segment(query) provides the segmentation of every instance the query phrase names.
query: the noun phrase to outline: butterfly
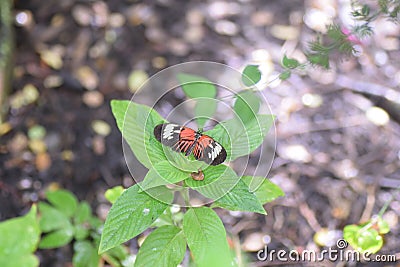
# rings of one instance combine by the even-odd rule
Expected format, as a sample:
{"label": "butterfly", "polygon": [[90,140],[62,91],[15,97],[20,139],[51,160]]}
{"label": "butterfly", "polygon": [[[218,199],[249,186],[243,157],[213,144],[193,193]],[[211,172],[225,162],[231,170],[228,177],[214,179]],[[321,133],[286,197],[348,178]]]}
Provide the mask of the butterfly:
{"label": "butterfly", "polygon": [[154,131],[154,135],[158,141],[167,146],[172,147],[176,151],[185,153],[185,156],[189,156],[192,152],[196,159],[205,162],[210,165],[219,165],[225,161],[227,154],[222,145],[217,142],[210,136],[202,134],[200,131],[196,131],[190,128],[171,123],[165,123],[155,126]]}

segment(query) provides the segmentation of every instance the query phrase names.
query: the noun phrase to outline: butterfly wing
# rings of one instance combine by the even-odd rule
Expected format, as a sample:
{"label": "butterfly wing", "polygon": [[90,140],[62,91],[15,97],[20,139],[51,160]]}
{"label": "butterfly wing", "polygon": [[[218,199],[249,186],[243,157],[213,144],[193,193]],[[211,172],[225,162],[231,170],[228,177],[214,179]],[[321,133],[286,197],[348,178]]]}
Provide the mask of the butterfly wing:
{"label": "butterfly wing", "polygon": [[154,129],[154,134],[157,140],[164,145],[171,147],[175,150],[179,152],[183,152],[189,155],[192,149],[194,143],[196,139],[196,132],[192,129],[187,127],[183,127],[176,124],[168,123],[157,125]]}
{"label": "butterfly wing", "polygon": [[176,150],[182,152],[184,152],[186,155],[187,156],[192,152],[194,144],[196,140],[196,133],[193,129],[186,127],[182,127],[182,129],[180,133],[180,137],[178,142],[176,146]]}
{"label": "butterfly wing", "polygon": [[220,144],[210,137],[206,135],[201,135],[201,136],[198,140],[198,141],[195,145],[193,152],[194,155],[197,160],[200,160],[205,162],[210,165],[218,165],[224,162],[226,158],[227,154],[226,151],[221,144]]}

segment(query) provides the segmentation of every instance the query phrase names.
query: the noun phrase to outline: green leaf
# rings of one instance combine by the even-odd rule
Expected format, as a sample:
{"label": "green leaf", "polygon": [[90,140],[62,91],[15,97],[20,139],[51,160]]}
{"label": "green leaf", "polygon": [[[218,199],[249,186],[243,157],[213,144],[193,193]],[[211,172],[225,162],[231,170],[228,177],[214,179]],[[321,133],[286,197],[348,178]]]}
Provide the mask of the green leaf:
{"label": "green leaf", "polygon": [[368,228],[364,225],[348,225],[344,227],[343,234],[344,239],[349,243],[352,247],[360,252],[364,252],[375,253],[379,251],[383,245],[383,240],[381,235],[376,230],[372,228]]}
{"label": "green leaf", "polygon": [[113,204],[118,198],[123,193],[125,189],[121,186],[116,186],[112,188],[107,190],[105,193],[105,197],[109,202]]}
{"label": "green leaf", "polygon": [[59,210],[41,201],[38,205],[40,213],[40,229],[44,232],[48,232],[66,227],[70,226],[70,221],[68,217],[63,213]]}
{"label": "green leaf", "polygon": [[273,124],[274,116],[269,115],[260,114],[256,116],[257,119],[252,120],[244,125],[239,119],[233,119],[225,121],[219,124],[211,130],[204,133],[212,137],[221,144],[222,144],[227,152],[227,159],[232,161],[237,158],[251,153],[261,145],[267,133]]}
{"label": "green leaf", "polygon": [[214,114],[217,108],[217,102],[215,99],[205,98],[197,98],[196,101],[194,112],[196,117],[198,128],[203,128],[205,124]]}
{"label": "green leaf", "polygon": [[331,25],[327,25],[327,31],[326,35],[337,43],[339,43],[345,39],[346,39],[347,36],[344,34],[339,25],[335,24],[329,24]]}
{"label": "green leaf", "polygon": [[73,238],[74,234],[74,230],[72,225],[68,226],[68,227],[51,232],[43,237],[40,242],[39,244],[39,248],[44,249],[56,248],[61,247],[69,243]]}
{"label": "green leaf", "polygon": [[174,222],[172,218],[171,208],[167,208],[163,213],[163,214],[159,216],[151,226],[152,227],[159,227],[167,225],[174,225]]}
{"label": "green leaf", "polygon": [[258,67],[260,66],[256,65],[247,65],[243,71],[242,75],[242,79],[243,83],[247,86],[253,86],[261,80],[261,73]]}
{"label": "green leaf", "polygon": [[96,229],[97,228],[101,227],[102,225],[103,227],[103,221],[98,218],[94,216],[92,216],[88,219],[88,223],[91,224],[89,225]]}
{"label": "green leaf", "polygon": [[170,163],[178,169],[184,172],[198,172],[198,170],[203,169],[209,166],[205,162],[201,161],[195,159],[193,155],[186,156],[182,153],[178,153],[170,147],[164,146],[164,152]]}
{"label": "green leaf", "polygon": [[210,98],[215,98],[216,94],[217,94],[217,90],[213,83],[209,80],[204,77],[189,74],[181,73],[177,75],[178,79],[186,96],[190,98],[197,98],[201,97]]}
{"label": "green leaf", "polygon": [[83,240],[87,238],[89,236],[90,232],[87,225],[82,224],[77,224],[79,225],[74,225],[74,238],[77,240]]}
{"label": "green leaf", "polygon": [[382,236],[374,229],[370,228],[364,231],[359,231],[357,238],[358,244],[362,251],[367,251],[371,253],[375,253],[379,251],[382,248],[383,244],[383,240]]}
{"label": "green leaf", "polygon": [[112,111],[117,123],[119,129],[132,150],[135,156],[145,167],[149,169],[152,167],[152,163],[158,162],[162,160],[166,160],[161,143],[158,142],[154,136],[154,127],[159,124],[165,121],[155,110],[147,106],[128,101],[112,100],[111,105]]}
{"label": "green leaf", "polygon": [[324,69],[329,69],[329,56],[325,54],[309,54],[311,55],[307,55],[307,59],[309,60],[311,64],[320,66],[326,68]]}
{"label": "green leaf", "polygon": [[343,232],[343,237],[349,244],[355,248],[357,248],[357,234],[361,227],[357,225],[348,225],[344,227]]}
{"label": "green leaf", "polygon": [[209,80],[204,77],[189,74],[181,73],[177,75],[179,81],[186,96],[193,99],[196,99],[196,102],[194,111],[197,123],[199,128],[203,128],[204,125],[208,119],[213,116],[215,112],[217,107],[217,103],[215,99],[217,93],[217,89],[213,83]]}
{"label": "green leaf", "polygon": [[279,79],[281,79],[283,81],[288,79],[288,77],[289,79],[291,75],[291,71],[289,70],[287,70],[283,72],[279,75]]}
{"label": "green leaf", "polygon": [[106,254],[113,257],[114,258],[120,261],[122,261],[126,259],[129,255],[128,249],[125,246],[121,245],[119,246],[117,246],[107,251]]}
{"label": "green leaf", "polygon": [[218,199],[222,197],[230,190],[234,187],[239,180],[239,178],[236,174],[230,167],[223,165],[219,165],[217,166],[210,166],[206,169],[203,170],[204,180],[199,181],[192,179],[188,179],[185,181],[188,186],[197,191],[206,197],[210,198],[214,200]]}
{"label": "green leaf", "polygon": [[284,54],[284,58],[282,60],[282,66],[289,69],[293,69],[299,67],[300,65],[299,61],[298,60],[289,58],[285,55]]}
{"label": "green leaf", "polygon": [[72,259],[74,267],[98,267],[99,265],[100,257],[97,253],[97,249],[93,246],[91,242],[87,241],[78,241],[74,243],[74,254]]}
{"label": "green leaf", "polygon": [[144,191],[150,188],[156,187],[161,185],[172,184],[177,183],[190,177],[189,173],[181,171],[173,166],[167,161],[161,161],[153,166],[146,175],[143,181],[139,184],[142,191]]}
{"label": "green leaf", "polygon": [[213,208],[214,206],[220,207],[231,210],[238,210],[243,211],[256,212],[262,214],[266,214],[266,212],[261,204],[257,198],[255,193],[249,191],[249,187],[240,179],[233,189],[228,192],[222,197],[213,204]]}
{"label": "green leaf", "polygon": [[58,190],[54,191],[48,191],[46,192],[46,196],[49,202],[61,212],[65,214],[68,217],[72,217],[75,213],[76,209],[78,205],[78,201],[76,197],[70,192],[65,190]]}
{"label": "green leaf", "polygon": [[236,100],[234,106],[234,110],[239,117],[242,121],[244,123],[246,123],[254,119],[255,119],[260,107],[260,103],[261,103],[260,99],[255,93],[250,90],[246,90],[239,92],[236,96]]}
{"label": "green leaf", "polygon": [[74,222],[78,224],[81,224],[89,220],[90,217],[92,212],[91,209],[90,205],[85,201],[82,201],[79,205],[78,207],[74,218]]}
{"label": "green leaf", "polygon": [[281,188],[273,183],[268,179],[263,177],[255,176],[256,177],[250,176],[243,176],[242,179],[246,184],[249,188],[250,192],[254,192],[258,200],[261,204],[264,204],[272,201],[281,196],[284,196],[284,193]]}
{"label": "green leaf", "polygon": [[187,240],[188,245],[190,249],[197,267],[210,266],[234,266],[232,263],[232,259],[227,242],[225,229],[218,215],[211,209],[207,207],[201,207],[199,208],[192,208],[188,210],[183,219],[183,230]]}
{"label": "green leaf", "polygon": [[30,211],[25,216],[7,220],[0,223],[0,266],[5,267],[34,267],[39,266],[39,260],[33,253],[36,249],[40,236],[40,232],[39,225],[36,218],[37,210],[36,206],[34,204]]}
{"label": "green leaf", "polygon": [[363,13],[363,16],[367,17],[368,16],[370,12],[370,8],[369,6],[365,4],[365,6],[364,4],[361,10],[362,15]]}
{"label": "green leaf", "polygon": [[176,267],[183,259],[186,249],[186,242],[185,237],[182,230],[175,226],[162,226],[151,233],[145,240],[138,253],[136,258],[135,267],[159,266],[172,267]]}
{"label": "green leaf", "polygon": [[[161,202],[145,192],[139,192],[139,185],[136,184],[124,191],[124,192],[113,205],[107,217],[104,227],[99,248],[99,254],[122,243],[136,236],[148,228],[163,212],[168,206],[168,204]],[[173,195],[165,188],[162,187],[158,188],[154,188],[151,193],[156,193],[164,197],[164,200],[168,203],[172,203]]]}

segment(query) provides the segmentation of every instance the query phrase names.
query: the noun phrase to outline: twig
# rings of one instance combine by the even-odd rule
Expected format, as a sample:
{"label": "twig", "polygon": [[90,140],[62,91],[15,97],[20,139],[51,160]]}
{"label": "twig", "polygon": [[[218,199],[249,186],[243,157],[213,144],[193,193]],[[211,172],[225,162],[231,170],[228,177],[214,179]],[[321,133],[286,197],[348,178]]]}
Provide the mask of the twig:
{"label": "twig", "polygon": [[361,222],[365,222],[368,221],[371,217],[372,216],[373,208],[375,204],[375,186],[371,186],[367,188],[367,199],[365,207],[363,212],[359,221]]}

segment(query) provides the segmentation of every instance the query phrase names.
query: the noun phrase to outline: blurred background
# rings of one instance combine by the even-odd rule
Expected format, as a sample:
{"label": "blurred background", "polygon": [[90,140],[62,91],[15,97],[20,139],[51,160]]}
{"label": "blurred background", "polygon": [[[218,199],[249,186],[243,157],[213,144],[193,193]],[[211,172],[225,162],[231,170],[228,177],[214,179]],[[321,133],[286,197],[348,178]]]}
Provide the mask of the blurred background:
{"label": "blurred background", "polygon": [[[103,196],[106,189],[116,185],[131,186],[133,182],[123,157],[120,133],[116,127],[109,104],[111,99],[129,99],[144,81],[156,72],[174,64],[196,60],[206,60],[224,63],[239,70],[249,63],[259,64],[266,75],[274,75],[282,71],[280,63],[285,53],[302,61],[307,42],[316,38],[318,32],[324,32],[327,24],[335,22],[346,27],[354,23],[350,15],[350,1],[342,0],[307,1],[287,0],[194,1],[162,0],[139,1],[129,0],[99,1],[15,0],[8,19],[2,12],[1,45],[1,100],[3,119],[0,125],[0,221],[24,214],[32,203],[42,199],[44,190],[49,186],[65,188],[72,191],[82,200],[87,200],[100,218],[104,218],[110,206]],[[373,22],[374,33],[371,37],[357,41],[357,54],[330,62],[331,69],[308,68],[283,82],[276,81],[263,91],[276,115],[277,151],[269,178],[283,189],[286,196],[266,205],[268,216],[242,212],[218,211],[232,239],[238,243],[254,266],[263,266],[254,253],[268,244],[270,249],[318,249],[335,243],[345,225],[367,221],[395,194],[384,216],[391,228],[382,250],[386,254],[399,253],[400,231],[398,220],[400,215],[400,195],[395,189],[400,186],[400,99],[399,94],[400,74],[400,26],[383,17]],[[68,266],[72,249],[68,248],[39,252],[43,266]],[[11,21],[16,43],[11,43],[5,21]],[[183,100],[173,93],[168,100],[172,107]],[[2,0],[3,12],[12,1]],[[10,90],[6,91],[8,79]]]}

